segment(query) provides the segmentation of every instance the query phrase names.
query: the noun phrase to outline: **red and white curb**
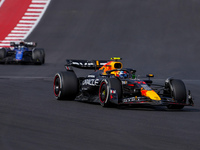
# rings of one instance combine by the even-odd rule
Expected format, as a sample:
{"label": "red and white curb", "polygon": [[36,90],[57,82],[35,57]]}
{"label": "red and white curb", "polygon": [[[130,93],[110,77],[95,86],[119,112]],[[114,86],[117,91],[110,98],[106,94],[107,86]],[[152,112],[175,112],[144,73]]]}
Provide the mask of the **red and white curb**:
{"label": "red and white curb", "polygon": [[[47,8],[51,0],[32,0],[31,3],[27,9],[24,15],[18,23],[14,28],[7,36],[3,41],[0,41],[0,47],[8,47],[10,46],[10,42],[13,41],[25,40],[34,29],[37,25],[41,19]],[[1,2],[0,4],[5,0],[1,1],[0,2]]]}
{"label": "red and white curb", "polygon": [[1,6],[5,0],[0,0],[0,8]]}

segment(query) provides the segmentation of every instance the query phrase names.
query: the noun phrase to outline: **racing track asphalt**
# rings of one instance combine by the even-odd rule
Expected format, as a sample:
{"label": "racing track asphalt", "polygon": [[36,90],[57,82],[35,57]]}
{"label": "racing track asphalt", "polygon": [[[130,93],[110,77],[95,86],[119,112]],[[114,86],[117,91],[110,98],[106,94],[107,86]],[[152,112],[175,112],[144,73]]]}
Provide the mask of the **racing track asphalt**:
{"label": "racing track asphalt", "polygon": [[[194,0],[150,0],[125,0],[115,0],[111,1],[103,0],[72,0],[52,0],[44,16],[39,24],[28,38],[27,41],[37,41],[39,47],[45,48],[46,52],[46,64],[41,66],[27,65],[0,65],[0,135],[0,149],[5,150],[45,150],[43,149],[54,150],[93,149],[98,150],[102,149],[109,150],[113,149],[118,150],[146,149],[153,150],[158,149],[169,150],[197,150],[200,146],[199,142],[200,136],[200,104],[199,100],[200,78],[199,64],[200,46],[199,42],[200,36],[200,1]],[[139,74],[142,75],[149,73],[155,73],[155,82],[160,82],[170,76],[177,78],[183,79],[195,98],[195,107],[186,107],[180,111],[170,111],[164,108],[126,108],[122,109],[114,108],[103,108],[99,105],[72,101],[55,101],[52,88],[54,74],[59,71],[64,70],[65,58],[86,59],[108,59],[114,56],[119,56],[123,58],[124,66],[136,68]],[[78,76],[86,75],[88,71],[80,70],[76,70]]]}

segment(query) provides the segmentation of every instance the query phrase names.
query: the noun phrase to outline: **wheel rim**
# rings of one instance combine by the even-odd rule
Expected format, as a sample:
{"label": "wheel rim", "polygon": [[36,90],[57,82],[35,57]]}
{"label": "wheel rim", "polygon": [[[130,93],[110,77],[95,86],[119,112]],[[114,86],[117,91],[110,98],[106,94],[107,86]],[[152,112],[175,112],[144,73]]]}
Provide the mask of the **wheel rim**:
{"label": "wheel rim", "polygon": [[100,87],[99,96],[99,98],[102,103],[106,103],[105,102],[107,98],[107,86],[105,82],[103,82]]}
{"label": "wheel rim", "polygon": [[54,93],[57,98],[60,93],[60,80],[58,75],[57,75],[54,80]]}

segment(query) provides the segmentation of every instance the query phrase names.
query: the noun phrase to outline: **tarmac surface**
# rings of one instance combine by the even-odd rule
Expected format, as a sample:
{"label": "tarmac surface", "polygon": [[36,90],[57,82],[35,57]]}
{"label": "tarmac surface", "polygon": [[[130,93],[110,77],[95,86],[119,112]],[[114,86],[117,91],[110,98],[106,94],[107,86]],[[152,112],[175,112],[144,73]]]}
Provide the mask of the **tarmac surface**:
{"label": "tarmac surface", "polygon": [[[195,150],[199,149],[200,145],[199,141],[200,137],[200,104],[199,100],[200,94],[200,71],[199,67],[200,63],[200,46],[199,42],[200,38],[200,1],[196,0],[133,0],[94,0],[58,0],[60,1],[52,0],[45,14],[39,24],[28,38],[27,41],[34,41],[38,42],[38,47],[44,48],[46,52],[46,63],[40,66],[30,65],[0,65],[0,149],[5,150],[42,150],[46,149],[51,150],[75,150],[79,149],[83,150],[88,149],[99,150],[103,149],[108,150],[112,149],[119,150],[145,149],[152,150],[160,149],[165,150]],[[131,108],[103,108],[97,104],[86,103],[74,101],[56,101],[53,92],[53,78],[56,72],[64,71],[65,59],[89,59],[87,60],[109,59],[114,56],[122,57],[123,66],[137,69],[137,74],[143,76],[152,72],[155,76],[154,81],[162,84],[167,77],[172,77],[181,79],[185,82],[187,89],[190,89],[194,98],[195,106],[173,111],[163,107]],[[89,71],[75,69],[78,76],[85,76]]]}

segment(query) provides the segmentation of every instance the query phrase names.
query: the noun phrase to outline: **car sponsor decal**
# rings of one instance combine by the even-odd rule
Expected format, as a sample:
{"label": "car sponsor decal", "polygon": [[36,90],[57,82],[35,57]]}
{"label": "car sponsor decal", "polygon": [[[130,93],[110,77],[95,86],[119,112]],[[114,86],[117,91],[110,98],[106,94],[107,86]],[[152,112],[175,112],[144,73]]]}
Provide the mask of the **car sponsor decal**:
{"label": "car sponsor decal", "polygon": [[99,84],[99,79],[85,79],[82,83],[82,85],[86,85],[95,86]]}
{"label": "car sponsor decal", "polygon": [[72,65],[83,66],[94,66],[94,63],[90,62],[82,62],[76,61],[78,62],[74,61],[73,60]]}
{"label": "car sponsor decal", "polygon": [[11,41],[18,41],[22,39],[26,39],[36,26],[41,19],[49,4],[51,0],[4,0],[4,4],[2,0],[1,2],[0,13],[0,26],[1,30],[0,39],[0,47],[9,47]]}
{"label": "car sponsor decal", "polygon": [[95,75],[88,75],[88,78],[95,78]]}
{"label": "car sponsor decal", "polygon": [[121,101],[124,103],[132,102],[139,101],[140,101],[140,98],[136,96],[134,97],[126,98]]}

